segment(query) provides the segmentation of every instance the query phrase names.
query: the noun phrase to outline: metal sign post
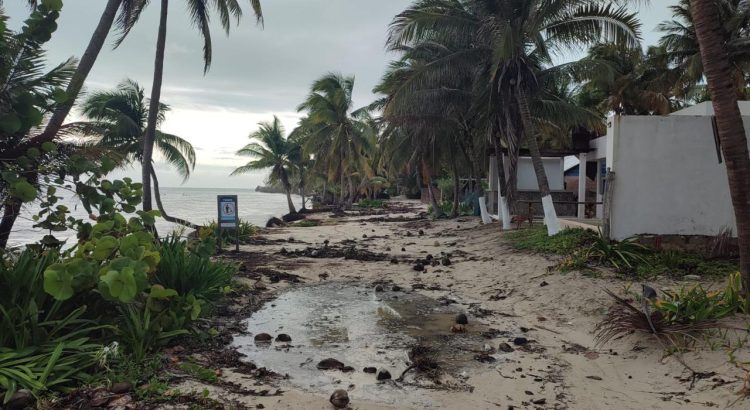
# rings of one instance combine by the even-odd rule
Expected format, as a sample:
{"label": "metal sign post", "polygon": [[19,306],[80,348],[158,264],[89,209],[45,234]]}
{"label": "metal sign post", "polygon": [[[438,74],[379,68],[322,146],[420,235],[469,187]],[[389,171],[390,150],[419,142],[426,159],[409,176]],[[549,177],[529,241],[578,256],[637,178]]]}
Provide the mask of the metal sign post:
{"label": "metal sign post", "polygon": [[234,230],[236,238],[236,251],[239,252],[239,229],[238,206],[238,199],[237,195],[217,195],[218,215],[218,221],[217,225],[218,233],[218,245],[219,251],[221,251],[222,245],[222,230]]}

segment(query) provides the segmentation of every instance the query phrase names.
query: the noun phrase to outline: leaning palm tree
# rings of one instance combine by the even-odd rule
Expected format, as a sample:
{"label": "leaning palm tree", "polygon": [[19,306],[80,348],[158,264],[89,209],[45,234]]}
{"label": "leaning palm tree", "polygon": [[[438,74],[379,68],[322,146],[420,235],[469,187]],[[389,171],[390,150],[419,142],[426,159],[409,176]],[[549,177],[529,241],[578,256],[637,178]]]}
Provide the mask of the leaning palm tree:
{"label": "leaning palm tree", "polygon": [[251,157],[256,159],[234,170],[230,175],[238,175],[260,170],[271,169],[269,183],[281,183],[286,193],[290,213],[297,213],[292,201],[291,194],[292,189],[291,182],[291,177],[294,172],[295,164],[300,163],[301,148],[295,143],[286,139],[284,127],[275,115],[272,122],[260,122],[258,130],[250,134],[249,138],[259,142],[253,142],[238,151],[238,155]]}
{"label": "leaning palm tree", "polygon": [[[144,191],[143,200],[143,209],[147,211],[152,209],[150,172],[149,165],[153,154],[156,137],[156,129],[159,121],[160,103],[166,43],[169,0],[160,0],[160,14],[157,38],[154,70],[147,124],[143,147],[143,158],[142,179]],[[203,47],[204,75],[210,67],[212,58],[212,45],[210,29],[210,20],[212,9],[218,14],[221,25],[228,35],[233,18],[238,22],[242,15],[242,10],[238,0],[214,0],[210,2],[203,0],[187,0],[185,3],[192,22],[200,32],[204,42]],[[133,8],[133,12],[129,14],[126,28],[123,32],[124,36],[140,17],[149,0],[135,0],[138,4]],[[249,0],[250,5],[256,17],[258,23],[262,23],[262,14],[260,0]]]}
{"label": "leaning palm tree", "polygon": [[[107,0],[99,21],[69,83],[67,84],[65,92],[66,97],[56,110],[52,114],[43,131],[26,142],[17,146],[15,152],[24,153],[28,147],[33,146],[37,147],[46,142],[50,142],[56,138],[81,91],[85,81],[95,62],[114,24],[122,34],[118,43],[125,37],[137,20],[135,16],[145,4],[143,0]],[[35,9],[39,2],[35,0],[28,0],[29,6]]]}
{"label": "leaning palm tree", "polygon": [[738,98],[733,66],[728,58],[731,50],[722,35],[722,22],[719,11],[714,0],[690,0],[690,12],[694,22],[697,41],[699,45],[703,68],[712,99],[722,151],[726,164],[729,187],[735,215],[740,254],[740,268],[743,284],[743,290],[746,295],[750,294],[750,205],[750,157],[742,116],[737,102]]}
{"label": "leaning palm tree", "polygon": [[[485,54],[482,69],[487,76],[486,87],[490,87],[489,95],[502,106],[516,106],[518,111],[516,129],[522,131],[531,155],[541,195],[548,232],[551,236],[560,230],[541,156],[539,142],[539,130],[532,116],[532,105],[535,97],[540,91],[539,68],[552,66],[553,55],[573,48],[597,43],[604,39],[621,40],[635,46],[639,39],[639,24],[635,16],[624,9],[611,6],[611,2],[603,0],[419,0],[395,18],[391,26],[389,46],[395,48],[426,41],[442,41],[447,38],[473,40],[471,49],[461,49],[443,59],[449,61]],[[452,75],[462,75],[454,67]]]}
{"label": "leaning palm tree", "polygon": [[[95,92],[88,96],[81,108],[88,121],[82,124],[89,137],[94,137],[97,146],[106,148],[125,156],[129,161],[143,163],[143,148],[149,101],[145,97],[144,90],[136,81],[124,80],[113,90]],[[186,181],[195,167],[196,156],[194,148],[189,142],[175,135],[156,130],[155,149],[178,173]],[[200,227],[185,220],[169,216],[164,209],[160,196],[157,176],[152,162],[148,163],[149,175],[154,183],[156,205],[165,220],[195,229]],[[162,102],[159,106],[158,125],[163,122],[170,108]]]}

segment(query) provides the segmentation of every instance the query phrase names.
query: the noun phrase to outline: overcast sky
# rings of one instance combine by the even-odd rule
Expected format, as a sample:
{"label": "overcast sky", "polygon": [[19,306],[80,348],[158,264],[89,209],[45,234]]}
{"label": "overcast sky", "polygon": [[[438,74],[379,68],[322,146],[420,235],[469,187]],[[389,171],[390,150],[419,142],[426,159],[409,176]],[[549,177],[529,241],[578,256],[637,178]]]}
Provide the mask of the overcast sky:
{"label": "overcast sky", "polygon": [[[183,0],[171,1],[162,100],[173,108],[161,129],[188,139],[197,150],[198,164],[192,177],[185,185],[191,187],[253,188],[264,180],[264,173],[229,178],[230,171],[248,160],[234,156],[234,152],[248,142],[248,134],[257,128],[257,122],[270,120],[277,114],[290,132],[299,118],[296,108],[306,95],[312,82],[323,74],[333,71],[355,76],[355,106],[369,104],[374,97],[370,92],[392,57],[384,49],[387,27],[394,15],[410,4],[411,0],[264,0],[265,29],[258,27],[248,11],[242,22],[226,37],[218,26],[213,27],[213,64],[207,75],[203,75],[202,40],[189,22]],[[135,29],[117,50],[107,47],[100,55],[85,86],[89,90],[113,87],[127,77],[136,80],[149,92],[152,76],[159,2],[153,0]],[[48,47],[48,60],[58,63],[71,56],[80,56],[85,48],[103,9],[104,0],[65,0],[59,27]],[[654,44],[660,35],[653,30],[658,23],[670,17],[667,7],[677,0],[654,0],[651,6],[640,9],[645,44]],[[27,15],[26,0],[5,0],[5,8],[16,28]],[[181,179],[166,167],[159,166],[161,186],[180,186]],[[136,179],[140,170],[125,171]]]}

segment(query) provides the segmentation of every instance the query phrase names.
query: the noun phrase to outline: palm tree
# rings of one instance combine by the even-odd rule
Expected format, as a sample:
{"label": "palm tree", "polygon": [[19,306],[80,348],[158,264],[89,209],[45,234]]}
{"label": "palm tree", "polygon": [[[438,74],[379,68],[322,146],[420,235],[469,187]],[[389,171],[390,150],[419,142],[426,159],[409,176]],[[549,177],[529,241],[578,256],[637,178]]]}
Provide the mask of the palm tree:
{"label": "palm tree", "polygon": [[[116,89],[108,91],[100,91],[90,94],[81,106],[82,111],[89,121],[84,123],[88,136],[95,136],[97,145],[126,156],[130,161],[143,162],[143,147],[149,102],[145,97],[144,90],[136,81],[126,80],[118,85]],[[155,141],[156,150],[186,181],[195,167],[196,155],[193,146],[187,141],[175,135],[165,133],[157,129]],[[160,196],[157,176],[152,163],[148,165],[150,177],[154,183],[156,204],[165,220],[195,229],[200,227],[185,220],[169,216],[164,209]],[[157,126],[163,122],[169,110],[167,105],[160,103]]]}
{"label": "palm tree", "polygon": [[[444,76],[458,76],[465,67],[459,64],[444,64],[461,60],[480,61],[474,71],[487,80],[478,83],[486,101],[492,102],[479,107],[505,107],[499,112],[490,113],[490,123],[493,127],[505,121],[512,120],[503,131],[521,132],[530,151],[540,190],[549,234],[558,233],[559,227],[540,153],[538,127],[533,115],[533,103],[541,91],[541,75],[561,70],[552,67],[552,54],[578,46],[598,43],[604,36],[637,45],[639,24],[633,15],[602,0],[458,0],[454,1],[434,0],[420,0],[393,19],[389,40],[390,47],[395,49],[423,42],[458,43],[470,43],[470,48],[460,48],[441,59]],[[496,135],[493,129],[487,135]]]}
{"label": "palm tree", "polygon": [[[681,82],[686,94],[690,89],[703,82],[705,73],[702,56],[696,31],[695,17],[691,12],[692,1],[688,0],[680,0],[678,4],[670,7],[673,14],[673,19],[662,23],[657,29],[665,33],[659,43],[665,48],[670,61],[680,67],[684,75]],[[750,3],[746,0],[714,0],[720,24],[719,32],[726,51],[726,55],[730,62],[731,71],[730,75],[734,82],[738,98],[744,100],[748,98],[747,87],[750,74],[750,10]]]}
{"label": "palm tree", "polygon": [[[144,139],[142,159],[143,157],[142,178],[144,192],[143,199],[143,210],[148,211],[152,209],[151,196],[151,176],[150,165],[153,154],[157,124],[159,120],[161,89],[163,81],[163,71],[166,43],[169,0],[161,0],[154,69],[147,125]],[[214,0],[209,3],[205,0],[187,0],[186,5],[193,24],[197,27],[204,42],[203,46],[204,74],[209,70],[212,58],[212,45],[210,29],[211,8],[217,13],[222,27],[228,35],[232,19],[239,21],[242,15],[242,10],[238,0]],[[137,4],[132,13],[128,16],[127,27],[123,32],[124,36],[140,17],[142,11],[150,0],[135,0]],[[248,0],[258,23],[262,25],[262,14],[260,0]]]}
{"label": "palm tree", "polygon": [[[66,98],[53,113],[42,133],[33,137],[23,144],[15,148],[15,153],[23,153],[30,146],[38,147],[45,142],[50,142],[56,137],[73,106],[83,86],[85,81],[93,66],[116,19],[116,25],[122,34],[118,43],[122,40],[135,22],[134,15],[144,4],[142,0],[107,0],[98,24],[87,46],[65,91]],[[29,0],[29,7],[36,8],[38,1],[34,0]],[[12,152],[7,154],[13,156]]]}
{"label": "palm tree", "polygon": [[743,281],[743,290],[746,295],[750,294],[750,157],[742,116],[737,102],[738,96],[733,66],[729,57],[731,51],[723,34],[721,15],[714,0],[690,0],[690,10],[700,51],[704,74],[711,94],[722,151],[725,160],[729,185],[735,216],[740,254],[740,270]]}
{"label": "palm tree", "polygon": [[281,183],[286,193],[290,213],[297,213],[291,198],[291,176],[296,163],[300,162],[301,152],[301,147],[293,142],[286,139],[284,127],[275,115],[272,122],[260,122],[258,130],[250,134],[249,138],[259,142],[253,142],[236,152],[239,155],[257,158],[234,170],[231,175],[238,175],[260,170],[271,169],[269,183]]}
{"label": "palm tree", "polygon": [[[372,148],[375,135],[366,109],[353,110],[352,92],[354,85],[354,78],[331,73],[324,76],[313,83],[311,92],[302,104],[298,107],[298,111],[307,111],[307,116],[300,124],[309,135],[304,147],[305,153],[315,155],[315,161],[325,168],[330,180],[339,175],[341,191],[339,203],[348,207],[352,205],[356,192],[353,174],[358,173],[363,176],[370,176],[371,172],[365,153]],[[348,197],[346,193],[345,184],[348,188]]]}

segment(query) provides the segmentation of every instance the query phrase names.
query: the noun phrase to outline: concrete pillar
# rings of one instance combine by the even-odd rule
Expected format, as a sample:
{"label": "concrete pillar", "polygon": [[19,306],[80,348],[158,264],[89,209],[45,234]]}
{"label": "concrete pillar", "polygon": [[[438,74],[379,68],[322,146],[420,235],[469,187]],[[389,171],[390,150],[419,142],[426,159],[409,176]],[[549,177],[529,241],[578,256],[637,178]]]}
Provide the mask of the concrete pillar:
{"label": "concrete pillar", "polygon": [[[601,203],[603,201],[602,182],[603,176],[601,172],[602,168],[602,163],[607,160],[604,160],[601,159],[596,162],[597,169],[596,178],[596,200]],[[596,217],[600,219],[603,218],[603,205],[597,204],[596,207]]]}
{"label": "concrete pillar", "polygon": [[487,206],[489,213],[496,213],[496,203],[497,193],[499,190],[499,180],[497,170],[497,157],[493,155],[489,157],[489,167],[488,176],[489,188]]}
{"label": "concrete pillar", "polygon": [[587,169],[587,153],[579,153],[579,172],[578,195],[578,219],[585,219],[586,215],[585,214],[586,205],[583,203],[586,201]]}

